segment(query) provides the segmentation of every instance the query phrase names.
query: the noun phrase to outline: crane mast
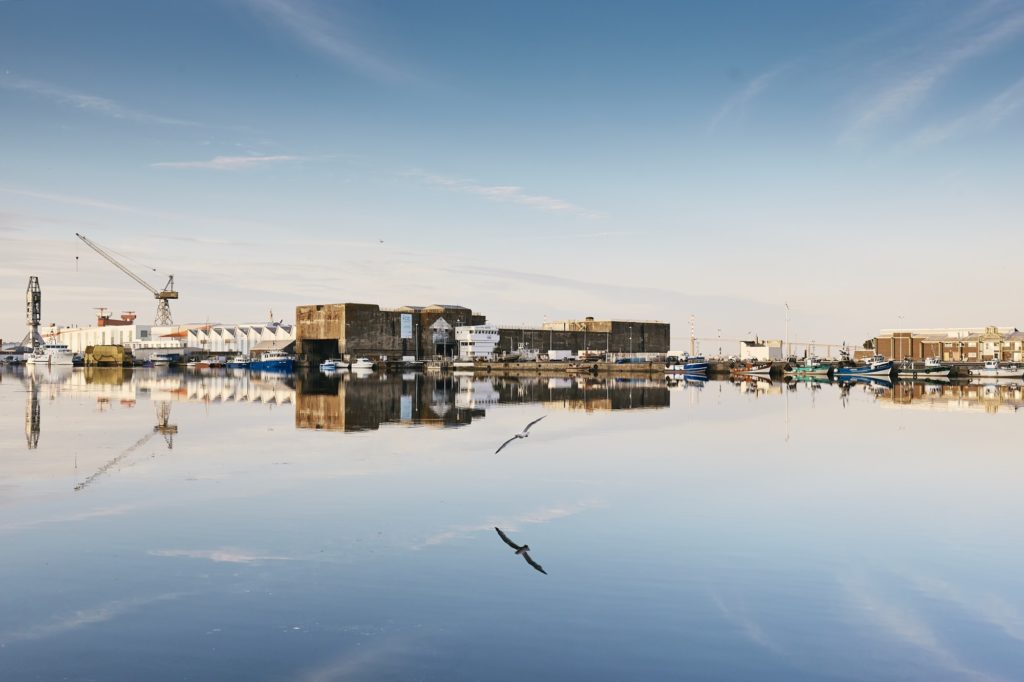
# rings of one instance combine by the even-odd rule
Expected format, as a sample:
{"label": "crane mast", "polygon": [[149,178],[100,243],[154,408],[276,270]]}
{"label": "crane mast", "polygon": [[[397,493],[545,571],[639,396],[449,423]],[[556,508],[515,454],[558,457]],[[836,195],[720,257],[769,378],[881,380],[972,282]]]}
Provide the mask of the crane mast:
{"label": "crane mast", "polygon": [[169,304],[169,300],[178,299],[180,294],[174,289],[174,276],[170,275],[162,291],[157,289],[133,272],[98,245],[80,233],[75,235],[88,246],[116,267],[152,293],[157,301],[157,310],[154,324],[158,326],[172,326],[173,322]]}

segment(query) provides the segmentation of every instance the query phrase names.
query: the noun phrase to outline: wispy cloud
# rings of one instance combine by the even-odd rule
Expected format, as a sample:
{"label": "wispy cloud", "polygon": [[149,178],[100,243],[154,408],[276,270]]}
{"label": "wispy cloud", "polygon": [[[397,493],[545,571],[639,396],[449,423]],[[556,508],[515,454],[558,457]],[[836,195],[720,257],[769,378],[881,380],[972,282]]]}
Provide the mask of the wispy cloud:
{"label": "wispy cloud", "polygon": [[713,132],[722,121],[743,111],[748,103],[765,91],[778,76],[787,70],[788,66],[784,65],[763,73],[749,81],[742,89],[727,100],[709,123],[709,132]]}
{"label": "wispy cloud", "polygon": [[1018,13],[1007,17],[999,16],[979,32],[957,38],[953,44],[935,45],[932,50],[934,56],[906,73],[902,78],[877,92],[856,115],[852,123],[840,136],[840,142],[855,142],[862,139],[880,125],[908,114],[918,107],[941,81],[962,65],[995,49],[1024,33],[1024,13]]}
{"label": "wispy cloud", "polygon": [[153,556],[166,557],[179,557],[195,559],[203,559],[219,563],[236,563],[243,564],[258,563],[266,561],[288,561],[293,559],[292,557],[272,555],[265,555],[234,548],[222,548],[211,550],[169,549],[153,550],[147,553]]}
{"label": "wispy cloud", "polygon": [[406,77],[400,70],[365,49],[350,39],[339,25],[311,7],[301,0],[244,0],[248,5],[276,26],[283,28],[309,47],[322,53],[367,76],[383,80],[398,80]]}
{"label": "wispy cloud", "polygon": [[1024,107],[1024,78],[1022,78],[979,107],[955,119],[944,124],[926,127],[913,137],[912,142],[922,146],[934,145],[954,137],[977,131],[988,130],[994,128]]}
{"label": "wispy cloud", "polygon": [[84,93],[41,81],[16,77],[8,75],[0,75],[0,88],[8,90],[26,92],[78,109],[118,119],[177,126],[193,126],[198,124],[193,121],[162,116],[130,108],[108,98]]}
{"label": "wispy cloud", "polygon": [[565,200],[543,195],[527,194],[522,187],[510,185],[485,185],[472,180],[459,179],[416,171],[407,174],[419,178],[426,184],[441,187],[448,190],[476,195],[495,202],[519,204],[547,212],[580,216],[585,218],[596,219],[606,217],[602,213],[581,207]]}
{"label": "wispy cloud", "polygon": [[490,517],[485,522],[453,526],[443,531],[430,536],[417,545],[416,549],[443,544],[486,531],[493,531],[494,526],[499,526],[508,531],[514,531],[519,530],[523,524],[540,524],[577,514],[600,505],[594,502],[579,502],[564,506],[554,506],[540,509],[511,517]]}
{"label": "wispy cloud", "polygon": [[841,585],[855,610],[870,622],[872,631],[889,638],[895,643],[915,648],[927,655],[928,659],[936,665],[960,678],[989,682],[1002,681],[1004,678],[970,666],[942,641],[933,628],[914,611],[898,604],[873,590],[864,575],[853,575],[840,578]]}
{"label": "wispy cloud", "polygon": [[6,644],[18,641],[35,641],[45,639],[92,625],[112,620],[122,615],[162,602],[175,600],[187,595],[184,593],[166,593],[149,597],[112,601],[90,609],[78,610],[58,616],[47,622],[38,624],[19,630],[0,633],[0,644]]}
{"label": "wispy cloud", "polygon": [[237,170],[283,162],[302,160],[306,157],[291,155],[268,155],[264,156],[217,156],[209,160],[197,161],[165,162],[152,163],[151,166],[160,168],[191,169]]}

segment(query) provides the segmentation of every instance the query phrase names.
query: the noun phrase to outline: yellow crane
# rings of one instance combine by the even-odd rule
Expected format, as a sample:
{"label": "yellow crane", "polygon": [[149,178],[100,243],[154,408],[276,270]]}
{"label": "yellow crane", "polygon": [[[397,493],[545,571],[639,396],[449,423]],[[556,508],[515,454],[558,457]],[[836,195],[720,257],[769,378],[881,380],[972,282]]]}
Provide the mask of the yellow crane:
{"label": "yellow crane", "polygon": [[171,274],[163,290],[158,290],[117,260],[108,252],[82,234],[76,233],[77,237],[92,249],[153,294],[157,301],[157,310],[154,324],[158,326],[172,326],[173,322],[169,304],[169,300],[175,300],[179,298],[179,293],[174,288],[174,276]]}

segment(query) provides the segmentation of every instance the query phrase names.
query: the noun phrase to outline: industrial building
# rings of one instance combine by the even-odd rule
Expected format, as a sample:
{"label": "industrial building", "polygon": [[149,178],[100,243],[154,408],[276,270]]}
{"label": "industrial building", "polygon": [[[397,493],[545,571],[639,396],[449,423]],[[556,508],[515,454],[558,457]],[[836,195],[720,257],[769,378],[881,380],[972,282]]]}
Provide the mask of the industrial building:
{"label": "industrial building", "polygon": [[359,357],[399,359],[405,357],[450,357],[456,355],[458,348],[454,333],[455,327],[485,324],[486,319],[468,308],[454,305],[407,306],[393,309],[383,309],[374,304],[339,303],[333,304],[300,306],[296,308],[296,352],[315,362],[337,357],[353,360]]}
{"label": "industrial building", "polygon": [[466,307],[454,305],[409,306],[386,310],[374,304],[339,303],[300,306],[296,310],[296,352],[312,363],[336,356],[350,361],[360,357],[382,359],[456,357],[484,357],[488,355],[513,355],[529,351],[543,354],[553,350],[571,351],[575,355],[661,356],[668,352],[671,325],[662,322],[644,321],[582,319],[547,323],[537,327],[513,327],[487,324],[486,317]]}
{"label": "industrial building", "polygon": [[980,362],[993,359],[1017,362],[1024,362],[1024,334],[1014,327],[987,326],[981,327],[926,328],[902,329],[884,329],[873,339],[874,351],[886,357],[901,360],[908,358],[920,361],[931,356],[949,362]]}
{"label": "industrial building", "polygon": [[94,327],[62,327],[52,326],[43,330],[42,334],[48,341],[66,344],[72,352],[84,353],[87,347],[98,345],[122,345],[133,352],[137,359],[144,359],[152,353],[191,355],[196,354],[247,354],[268,350],[289,350],[296,339],[293,325],[274,322],[224,325],[220,324],[191,324],[168,326],[159,326],[137,323],[134,314],[124,313],[119,320],[100,314]]}
{"label": "industrial building", "polygon": [[782,340],[746,340],[740,342],[740,360],[761,362],[780,361],[784,359]]}

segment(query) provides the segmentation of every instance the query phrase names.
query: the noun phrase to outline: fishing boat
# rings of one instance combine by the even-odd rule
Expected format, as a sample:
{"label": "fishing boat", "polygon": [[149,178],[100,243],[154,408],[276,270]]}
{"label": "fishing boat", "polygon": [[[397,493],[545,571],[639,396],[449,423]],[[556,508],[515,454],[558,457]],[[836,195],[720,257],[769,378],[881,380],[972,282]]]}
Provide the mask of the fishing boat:
{"label": "fishing boat", "polygon": [[352,370],[373,370],[376,366],[374,362],[368,358],[364,357],[358,357],[355,362],[352,363]]}
{"label": "fishing boat", "polygon": [[680,358],[671,356],[667,358],[666,367],[666,372],[671,373],[676,373],[697,374],[706,373],[709,365],[705,358],[701,356],[692,356],[686,354]]}
{"label": "fishing boat", "polygon": [[751,362],[732,368],[732,374],[749,375],[768,375],[772,372],[773,363],[771,362],[755,363]]}
{"label": "fishing boat", "polygon": [[256,360],[251,360],[248,366],[250,370],[276,372],[291,372],[294,368],[294,357],[278,350],[273,350],[262,353]]}
{"label": "fishing boat", "polygon": [[971,377],[992,378],[1019,378],[1024,376],[1024,368],[1015,364],[1006,365],[1002,365],[998,359],[986,360],[982,368],[971,368],[969,371]]}
{"label": "fishing boat", "polygon": [[822,362],[817,358],[813,356],[808,356],[802,364],[792,366],[784,372],[787,374],[798,376],[826,376],[831,370],[831,364]]}
{"label": "fishing boat", "polygon": [[225,366],[228,368],[237,369],[244,369],[249,367],[250,361],[247,355],[241,354],[237,354],[228,361]]}
{"label": "fishing boat", "polygon": [[841,366],[836,369],[836,375],[840,377],[865,376],[891,376],[894,364],[892,360],[887,360],[881,355],[874,355],[862,365],[846,366]]}
{"label": "fishing boat", "polygon": [[27,358],[26,363],[30,365],[63,366],[73,366],[74,362],[74,354],[66,344],[58,344],[48,343],[44,345],[37,346]]}
{"label": "fishing boat", "polygon": [[951,371],[951,367],[943,364],[936,358],[928,357],[925,361],[923,366],[917,366],[911,361],[907,361],[901,364],[897,369],[897,375],[901,378],[932,378],[947,377]]}
{"label": "fishing boat", "polygon": [[348,369],[348,363],[340,359],[334,358],[336,359],[327,359],[319,365],[321,372],[334,372],[340,370],[344,370]]}

